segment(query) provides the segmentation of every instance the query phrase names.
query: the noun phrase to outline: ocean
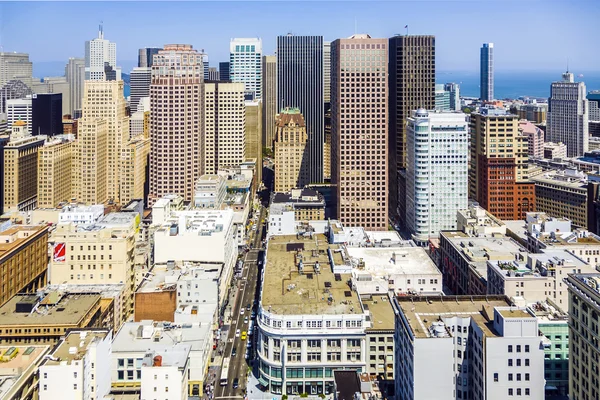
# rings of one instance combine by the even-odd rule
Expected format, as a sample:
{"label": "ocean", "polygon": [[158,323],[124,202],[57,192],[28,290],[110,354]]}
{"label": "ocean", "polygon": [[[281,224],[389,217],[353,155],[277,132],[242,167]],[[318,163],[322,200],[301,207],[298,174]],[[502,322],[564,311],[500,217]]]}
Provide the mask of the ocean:
{"label": "ocean", "polygon": [[[513,99],[524,96],[535,98],[548,98],[550,94],[550,87],[552,82],[560,80],[562,72],[544,71],[497,71],[495,74],[495,98],[500,99],[504,99],[508,98]],[[479,97],[479,71],[472,72],[456,71],[438,71],[436,75],[436,83],[443,83],[454,82],[460,84],[460,95],[467,97]],[[596,90],[600,90],[600,71],[586,72],[572,71],[575,75],[575,82],[581,81],[585,82],[587,91]]]}

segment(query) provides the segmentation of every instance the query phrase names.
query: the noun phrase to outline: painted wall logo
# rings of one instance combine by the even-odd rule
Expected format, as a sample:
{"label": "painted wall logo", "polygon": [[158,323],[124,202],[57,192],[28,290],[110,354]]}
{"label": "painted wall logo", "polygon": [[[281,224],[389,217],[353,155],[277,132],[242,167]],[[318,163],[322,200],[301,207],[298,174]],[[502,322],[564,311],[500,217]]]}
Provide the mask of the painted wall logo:
{"label": "painted wall logo", "polygon": [[66,247],[65,243],[57,243],[54,245],[53,256],[53,260],[56,262],[65,262],[66,260]]}

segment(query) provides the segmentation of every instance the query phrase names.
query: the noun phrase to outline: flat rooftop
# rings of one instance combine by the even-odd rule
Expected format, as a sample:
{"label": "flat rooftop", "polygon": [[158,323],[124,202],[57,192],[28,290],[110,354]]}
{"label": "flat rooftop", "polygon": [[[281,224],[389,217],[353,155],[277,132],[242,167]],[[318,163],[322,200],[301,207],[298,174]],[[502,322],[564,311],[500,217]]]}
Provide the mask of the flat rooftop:
{"label": "flat rooftop", "polygon": [[358,259],[362,259],[365,264],[365,270],[370,272],[375,276],[385,276],[391,273],[411,275],[442,274],[423,248],[419,247],[394,247],[378,248],[348,247],[346,250],[349,256]]}
{"label": "flat rooftop", "polygon": [[[0,259],[7,254],[19,248],[22,244],[31,240],[32,236],[48,229],[43,225],[11,225],[11,227],[1,232],[0,233]],[[28,236],[24,236],[27,234],[28,232]]]}
{"label": "flat rooftop", "polygon": [[[196,350],[202,350],[204,341],[208,338],[212,327],[212,322],[181,324],[182,328],[174,328],[176,324],[172,324],[146,320],[139,322],[125,322],[114,338],[112,345],[112,352],[141,352],[154,351],[163,356],[164,362],[164,352],[181,348],[185,351]],[[151,334],[147,337],[143,337],[142,333],[145,327]],[[159,340],[155,342],[154,332],[162,333],[157,336]]]}
{"label": "flat rooftop", "polygon": [[498,333],[493,329],[494,307],[506,307],[511,305],[504,296],[437,296],[433,297],[397,297],[398,303],[410,326],[416,338],[432,338],[429,328],[433,322],[437,321],[441,317],[451,317],[455,316],[466,317],[471,317],[482,330],[485,335],[493,337],[498,336]]}
{"label": "flat rooftop", "polygon": [[521,240],[527,242],[527,231],[526,222],[523,220],[505,220],[503,222],[507,229],[507,235],[509,231]]}
{"label": "flat rooftop", "polygon": [[540,235],[537,239],[545,244],[565,246],[579,246],[583,245],[596,246],[600,245],[600,237],[587,231],[585,238],[578,235],[578,231],[574,231],[572,232],[558,232],[544,233]]}
{"label": "flat rooftop", "polygon": [[[21,377],[25,379],[24,375],[34,373],[37,368],[37,365],[50,348],[50,346],[43,346],[39,345],[29,346],[0,346],[0,355],[8,361],[0,361],[0,398],[4,399],[9,392],[18,382]],[[16,354],[13,356],[10,354]]]}
{"label": "flat rooftop", "polygon": [[499,310],[499,313],[505,318],[531,318],[532,316],[524,310],[515,308],[510,308],[512,309],[503,309]]}
{"label": "flat rooftop", "polygon": [[393,308],[387,296],[383,295],[384,296],[374,296],[370,299],[367,300],[363,299],[362,301],[365,311],[369,311],[372,317],[371,321],[372,325],[371,327],[366,329],[366,331],[389,330],[394,330],[395,326],[395,316]]}
{"label": "flat rooftop", "polygon": [[83,330],[69,333],[64,340],[60,341],[58,345],[51,353],[54,359],[48,359],[43,365],[58,365],[65,361],[68,364],[75,360],[82,360],[91,344],[102,342],[110,332],[107,330],[100,330],[96,331],[90,330]]}
{"label": "flat rooftop", "polygon": [[[31,295],[21,295],[17,294],[0,308],[0,326],[28,326],[33,325],[37,326],[42,325],[48,326],[67,325],[78,325],[80,322],[93,307],[100,302],[101,296],[98,294],[68,294],[64,296],[55,304],[46,305],[42,304],[33,312],[16,312],[16,305],[22,298],[33,296]],[[49,297],[48,296],[42,300],[42,303]]]}
{"label": "flat rooftop", "polygon": [[[351,274],[334,274],[327,254],[330,249],[335,265],[344,264],[339,245],[330,245],[324,234],[317,234],[309,238],[298,238],[294,235],[271,236],[267,245],[265,268],[263,273],[262,308],[276,314],[307,314],[311,315],[332,314],[363,314],[357,293],[351,290],[347,283],[351,278]],[[300,259],[303,263],[303,272],[299,274],[298,267]],[[320,272],[316,274],[314,266],[318,261],[320,268]]]}

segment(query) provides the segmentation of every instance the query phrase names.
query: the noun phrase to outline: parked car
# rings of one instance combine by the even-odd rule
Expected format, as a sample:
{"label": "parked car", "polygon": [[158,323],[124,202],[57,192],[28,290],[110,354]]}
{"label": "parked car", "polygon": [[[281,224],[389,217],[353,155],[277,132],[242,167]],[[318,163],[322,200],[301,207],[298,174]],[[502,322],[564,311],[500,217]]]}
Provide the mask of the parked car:
{"label": "parked car", "polygon": [[233,347],[231,355],[233,356],[231,357],[235,357],[237,353],[237,348],[235,347]]}
{"label": "parked car", "polygon": [[233,382],[233,388],[236,389],[239,387],[239,379],[237,378],[235,378]]}
{"label": "parked car", "polygon": [[238,337],[240,337],[240,329],[237,329],[235,335],[236,339]]}

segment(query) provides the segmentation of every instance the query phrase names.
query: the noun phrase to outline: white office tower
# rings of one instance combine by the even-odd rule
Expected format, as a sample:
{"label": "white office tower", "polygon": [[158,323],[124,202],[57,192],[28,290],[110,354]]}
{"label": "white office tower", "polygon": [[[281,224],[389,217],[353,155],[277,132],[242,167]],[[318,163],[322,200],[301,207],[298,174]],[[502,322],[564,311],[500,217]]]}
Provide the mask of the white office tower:
{"label": "white office tower", "polygon": [[460,85],[456,83],[444,83],[444,90],[449,92],[450,102],[450,110],[455,111],[461,111],[460,90]]}
{"label": "white office tower", "polygon": [[83,92],[85,76],[85,58],[70,58],[65,68],[65,75],[66,79],[69,84],[69,113],[74,114],[75,110],[81,110],[84,91]]}
{"label": "white office tower", "polygon": [[73,331],[67,334],[49,354],[39,367],[39,400],[46,400],[62,399],[67,400],[102,400],[109,394],[111,386],[110,364],[111,356],[111,345],[112,333],[107,330]]}
{"label": "white office tower", "polygon": [[324,72],[323,70],[324,84],[324,89],[323,93],[324,103],[330,103],[331,91],[331,42],[325,41],[323,43],[323,64]]}
{"label": "white office tower", "polygon": [[262,99],[262,42],[260,38],[235,38],[230,40],[230,82],[237,83],[241,82],[245,84],[245,96],[247,100],[258,100]]}
{"label": "white office tower", "polygon": [[457,225],[457,211],[468,208],[468,181],[469,139],[466,115],[462,113],[436,112],[420,109],[413,112],[407,123],[406,220],[413,239],[421,245],[427,245],[429,238],[437,238],[441,230],[455,230]]}
{"label": "white office tower", "polygon": [[29,59],[29,54],[25,53],[9,53],[0,51],[0,88],[12,80],[19,80],[29,87],[33,84],[32,72],[32,63]]}
{"label": "white office tower", "polygon": [[395,360],[403,360],[395,364],[396,400],[410,400],[433,399],[439,400],[470,399],[500,400],[513,399],[528,399],[543,400],[545,387],[544,368],[544,349],[547,339],[539,334],[537,318],[522,309],[509,306],[508,298],[503,296],[437,296],[417,299],[410,297],[396,297],[392,304],[396,313],[395,343],[396,347]]}
{"label": "white office tower", "polygon": [[567,157],[576,157],[583,156],[588,150],[589,137],[588,116],[589,111],[588,106],[588,101],[586,97],[586,87],[584,82],[574,82],[574,74],[567,72],[562,75],[562,81],[551,83],[551,95],[548,102],[547,124],[546,141],[557,143],[561,142],[566,144],[567,148]]}
{"label": "white office tower", "polygon": [[7,100],[6,105],[7,127],[10,129],[15,122],[20,120],[27,123],[28,134],[32,133],[32,96],[27,96],[26,98],[20,99],[15,99]]}
{"label": "white office tower", "polygon": [[137,109],[137,106],[141,98],[150,96],[151,72],[151,67],[136,67],[131,71],[130,76],[130,108],[134,113]]}
{"label": "white office tower", "polygon": [[[116,65],[116,44],[105,39],[104,38],[103,28],[100,24],[98,37],[90,41],[86,41],[85,46],[85,80],[106,80],[105,67],[106,62],[109,66],[118,71]],[[120,80],[120,73],[117,71],[117,80]]]}

